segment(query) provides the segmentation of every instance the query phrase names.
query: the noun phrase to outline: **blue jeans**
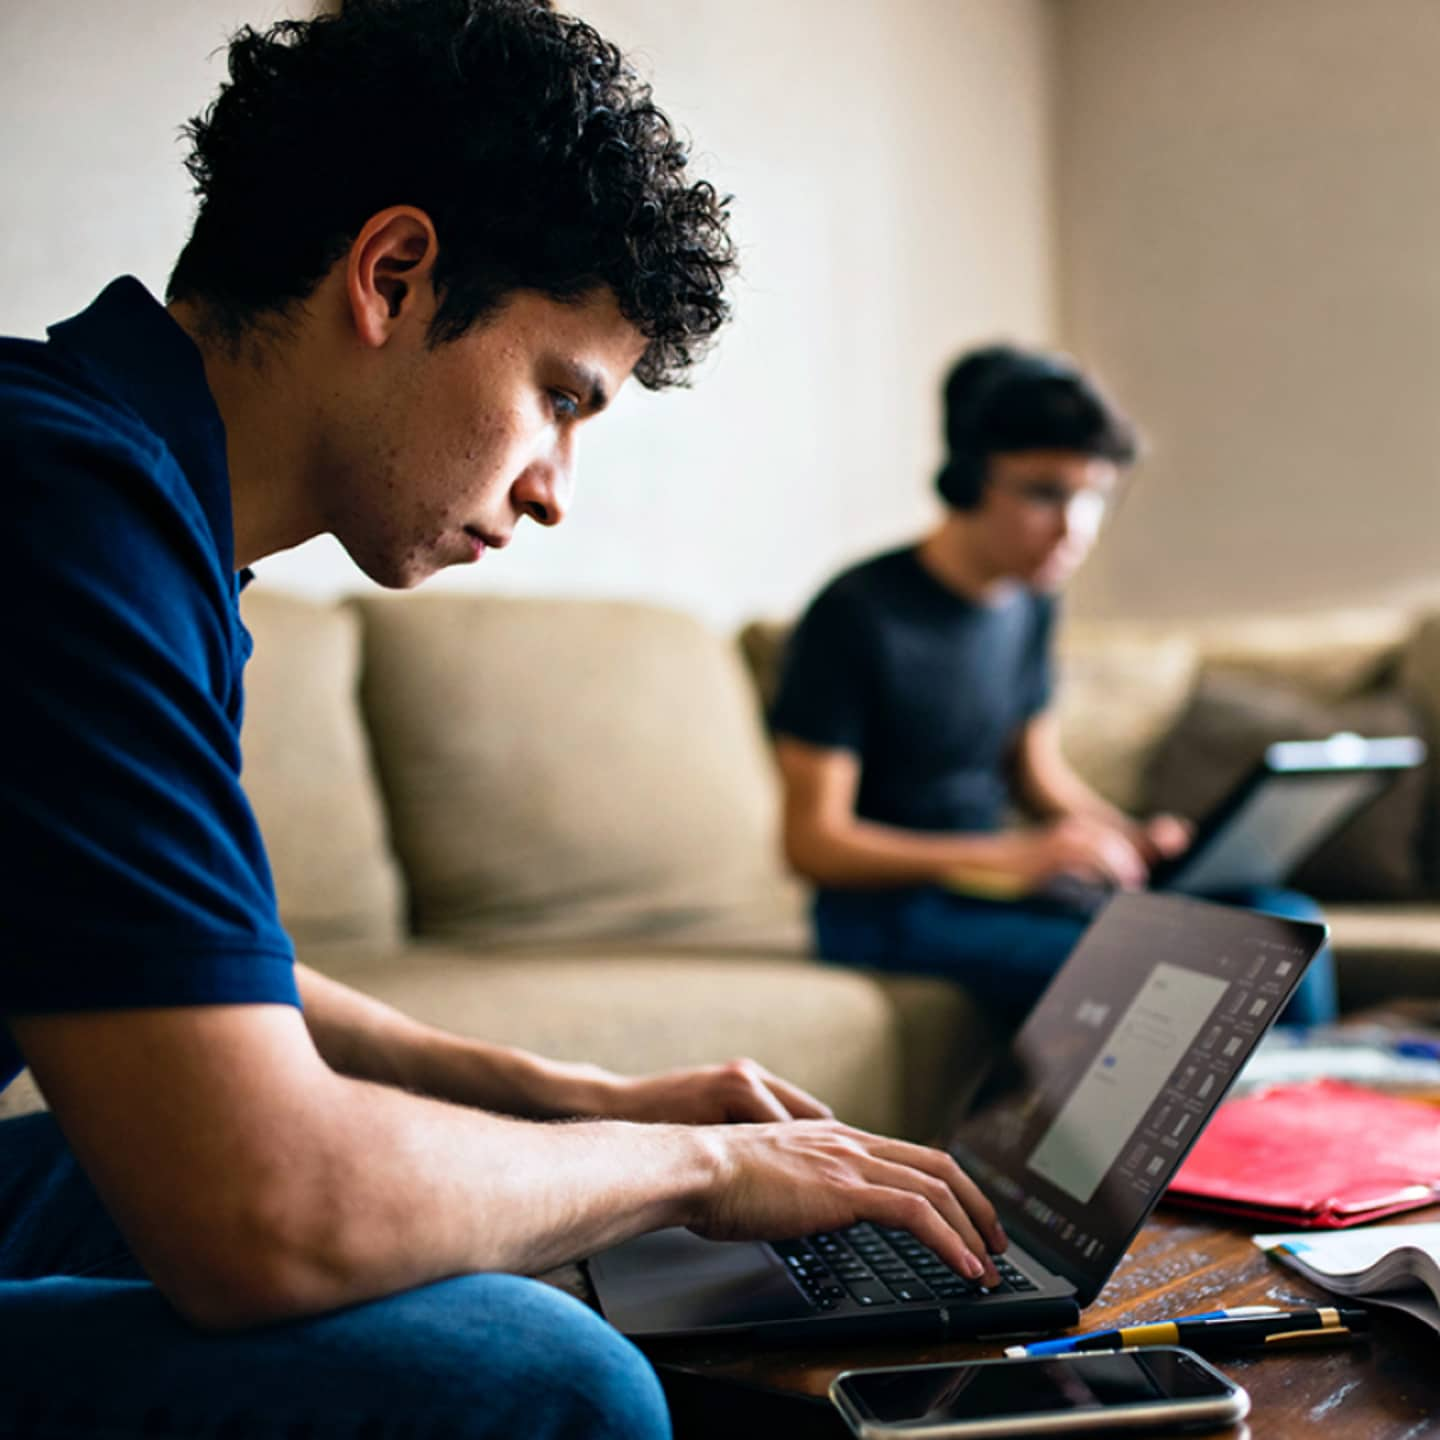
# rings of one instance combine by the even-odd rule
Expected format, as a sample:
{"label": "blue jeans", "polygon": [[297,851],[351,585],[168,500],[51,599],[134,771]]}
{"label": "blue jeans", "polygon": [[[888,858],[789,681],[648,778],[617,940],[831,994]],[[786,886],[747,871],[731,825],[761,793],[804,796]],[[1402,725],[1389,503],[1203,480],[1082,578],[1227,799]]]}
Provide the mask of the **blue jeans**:
{"label": "blue jeans", "polygon": [[586,1306],[544,1283],[506,1274],[472,1274],[318,1317],[239,1333],[204,1333],[187,1324],[143,1276],[47,1113],[0,1122],[0,1434],[70,1440],[154,1436],[223,1440],[467,1440],[472,1437],[521,1440],[659,1440],[672,1432],[658,1380],[640,1353]]}
{"label": "blue jeans", "polygon": [[[1093,918],[1063,904],[1041,901],[1001,902],[960,895],[935,886],[875,891],[820,891],[813,910],[817,952],[826,960],[870,969],[937,976],[960,982],[984,1006],[1010,1023],[1017,1023],[1027,1014]],[[1278,1022],[1307,1025],[1333,1022],[1337,1009],[1333,958],[1328,946],[1316,956]],[[1281,889],[1255,889],[1213,898],[1239,906],[1298,919],[1320,920],[1321,909],[1305,895]]]}

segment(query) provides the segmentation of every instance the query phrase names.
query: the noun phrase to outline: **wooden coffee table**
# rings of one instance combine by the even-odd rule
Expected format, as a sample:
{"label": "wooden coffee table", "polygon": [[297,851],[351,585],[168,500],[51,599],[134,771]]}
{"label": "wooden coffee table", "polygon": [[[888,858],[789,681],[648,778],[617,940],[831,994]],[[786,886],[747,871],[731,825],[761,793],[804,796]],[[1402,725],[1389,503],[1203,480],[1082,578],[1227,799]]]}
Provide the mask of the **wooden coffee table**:
{"label": "wooden coffee table", "polygon": [[[1440,1436],[1440,1338],[1417,1322],[1373,1307],[1371,1336],[1367,1341],[1313,1350],[1294,1350],[1214,1362],[1251,1393],[1249,1432],[1257,1440],[1423,1440]],[[1003,1354],[1003,1343],[899,1343],[759,1350],[739,1342],[727,1346],[711,1341],[667,1341],[646,1347],[670,1393],[678,1440],[705,1440],[722,1435],[791,1440],[839,1440],[851,1434],[823,1397],[832,1378],[843,1369],[862,1366],[992,1358]],[[1234,1305],[1335,1303],[1333,1297],[1259,1251],[1248,1238],[1259,1226],[1221,1224],[1199,1212],[1162,1207],[1145,1228],[1095,1304],[1084,1312],[1084,1329],[1102,1328]],[[1395,1218],[1394,1223],[1440,1221],[1440,1205]],[[1232,1437],[1245,1435],[1243,1425],[1216,1433]]]}

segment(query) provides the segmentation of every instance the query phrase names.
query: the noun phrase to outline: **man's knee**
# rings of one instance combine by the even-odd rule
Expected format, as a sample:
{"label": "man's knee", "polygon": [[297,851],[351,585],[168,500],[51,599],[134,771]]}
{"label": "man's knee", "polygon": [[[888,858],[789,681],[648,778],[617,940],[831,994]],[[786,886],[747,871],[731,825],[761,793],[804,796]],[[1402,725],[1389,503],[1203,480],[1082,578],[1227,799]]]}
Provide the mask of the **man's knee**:
{"label": "man's knee", "polygon": [[557,1393],[563,1396],[572,1419],[556,1427],[559,1435],[582,1434],[592,1440],[669,1440],[671,1428],[666,1402],[656,1373],[644,1355],[628,1340],[588,1307],[543,1285],[555,1302],[558,1327],[545,1329],[546,1336],[560,1335],[564,1342],[547,1359],[546,1372]]}
{"label": "man's knee", "polygon": [[431,1310],[422,1329],[439,1322],[455,1362],[453,1371],[469,1392],[469,1402],[500,1421],[494,1434],[525,1434],[539,1440],[579,1435],[602,1440],[668,1440],[671,1431],[663,1393],[651,1365],[633,1345],[584,1304],[543,1283],[507,1275],[475,1275],[454,1280],[411,1293]]}

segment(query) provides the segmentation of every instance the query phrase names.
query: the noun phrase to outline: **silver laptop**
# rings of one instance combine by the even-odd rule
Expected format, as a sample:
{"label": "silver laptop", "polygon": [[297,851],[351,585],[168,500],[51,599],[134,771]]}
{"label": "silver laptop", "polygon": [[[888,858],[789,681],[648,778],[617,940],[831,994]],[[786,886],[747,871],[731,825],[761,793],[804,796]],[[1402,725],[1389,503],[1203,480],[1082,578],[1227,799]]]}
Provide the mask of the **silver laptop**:
{"label": "silver laptop", "polygon": [[969,1113],[953,1124],[944,1146],[988,1194],[1012,1243],[998,1264],[1002,1284],[986,1291],[953,1271],[906,1233],[872,1225],[775,1243],[709,1241],[680,1228],[646,1234],[594,1257],[589,1266],[601,1308],[617,1329],[635,1338],[734,1333],[778,1343],[908,1335],[936,1338],[1044,1333],[1072,1325],[1105,1284],[1258,1041],[1279,1014],[1326,937],[1326,927],[1170,895],[1142,893],[1118,895],[1090,926],[1031,1014]]}

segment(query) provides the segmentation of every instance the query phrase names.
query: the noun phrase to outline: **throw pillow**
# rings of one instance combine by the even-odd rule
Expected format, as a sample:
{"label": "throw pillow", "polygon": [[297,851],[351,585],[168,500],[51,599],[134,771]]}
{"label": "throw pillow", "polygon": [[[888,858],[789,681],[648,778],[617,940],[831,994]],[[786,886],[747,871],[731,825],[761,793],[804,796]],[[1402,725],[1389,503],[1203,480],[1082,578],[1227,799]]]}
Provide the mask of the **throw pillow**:
{"label": "throw pillow", "polygon": [[1066,620],[1059,635],[1056,705],[1062,751],[1079,774],[1108,800],[1129,812],[1142,806],[1145,766],[1183,711],[1194,683],[1198,662],[1194,644],[1180,635],[1149,635],[1121,623]]}
{"label": "throw pillow", "polygon": [[[1330,705],[1277,684],[1222,672],[1202,675],[1187,710],[1157,751],[1146,778],[1147,809],[1201,818],[1244,778],[1270,743],[1283,740],[1324,738],[1340,730],[1371,736],[1418,733],[1420,719],[1411,703],[1397,690],[1379,690]],[[1420,772],[1405,775],[1379,799],[1358,814],[1301,866],[1288,883],[1323,900],[1399,900],[1417,898],[1423,889],[1418,854],[1426,783]]]}

